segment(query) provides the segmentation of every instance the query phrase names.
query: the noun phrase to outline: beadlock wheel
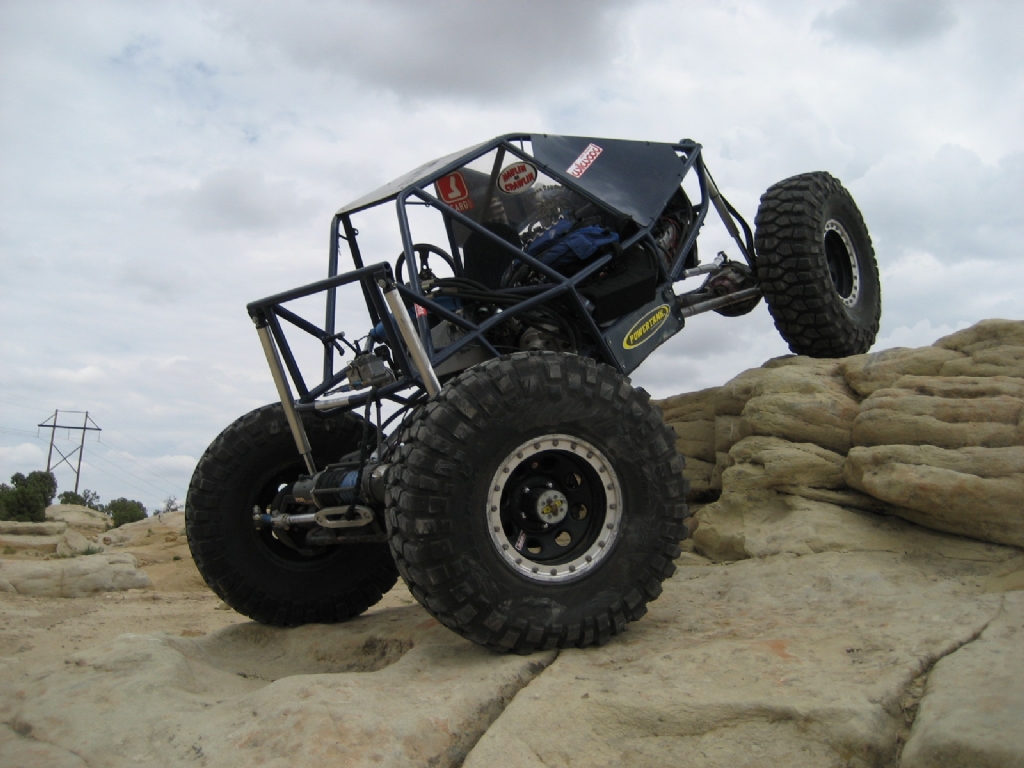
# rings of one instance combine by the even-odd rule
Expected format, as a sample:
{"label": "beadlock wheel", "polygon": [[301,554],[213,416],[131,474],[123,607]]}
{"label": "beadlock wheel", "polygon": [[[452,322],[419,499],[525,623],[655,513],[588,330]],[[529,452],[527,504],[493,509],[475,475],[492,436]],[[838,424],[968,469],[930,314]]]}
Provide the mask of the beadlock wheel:
{"label": "beadlock wheel", "polygon": [[685,529],[687,485],[675,446],[675,435],[644,391],[632,387],[627,378],[594,360],[563,353],[531,351],[481,363],[448,382],[407,424],[389,471],[386,495],[389,541],[398,569],[416,599],[443,624],[474,642],[498,650],[528,653],[538,649],[603,644],[645,614],[647,603],[659,597],[662,581],[671,575]]}
{"label": "beadlock wheel", "polygon": [[856,251],[846,230],[838,220],[830,219],[824,226],[824,249],[830,277],[834,289],[846,307],[856,306],[860,291],[860,266]]}
{"label": "beadlock wheel", "polygon": [[614,546],[619,535],[622,504],[622,488],[615,470],[601,451],[587,441],[563,433],[528,440],[511,452],[498,468],[491,481],[487,502],[489,531],[492,542],[504,561],[526,578],[541,582],[566,582],[582,577],[601,563]]}

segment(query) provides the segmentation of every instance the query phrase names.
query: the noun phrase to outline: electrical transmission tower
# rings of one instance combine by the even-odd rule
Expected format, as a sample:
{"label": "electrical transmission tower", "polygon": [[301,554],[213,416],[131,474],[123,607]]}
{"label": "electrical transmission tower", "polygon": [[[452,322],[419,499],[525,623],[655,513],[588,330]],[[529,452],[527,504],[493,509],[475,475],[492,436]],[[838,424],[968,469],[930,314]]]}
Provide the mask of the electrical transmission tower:
{"label": "electrical transmission tower", "polygon": [[[51,433],[46,472],[51,472],[52,453],[56,451],[61,457],[61,461],[52,466],[53,470],[66,462],[75,474],[75,484],[74,493],[78,494],[81,464],[86,432],[91,431],[102,431],[89,416],[88,411],[65,411],[66,414],[84,414],[82,426],[74,425],[58,425],[59,409],[45,421],[36,426],[50,428]],[[55,432],[57,428],[82,431],[80,445],[66,456],[55,446],[54,441]],[[77,453],[77,466],[72,467],[71,459]]]}

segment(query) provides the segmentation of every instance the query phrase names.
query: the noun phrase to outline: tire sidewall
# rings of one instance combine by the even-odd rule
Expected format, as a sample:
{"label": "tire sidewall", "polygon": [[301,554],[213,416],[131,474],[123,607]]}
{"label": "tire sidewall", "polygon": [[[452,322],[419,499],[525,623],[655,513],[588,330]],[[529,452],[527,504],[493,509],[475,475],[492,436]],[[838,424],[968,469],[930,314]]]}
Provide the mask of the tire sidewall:
{"label": "tire sidewall", "polygon": [[[445,625],[484,645],[523,652],[550,644],[583,646],[603,642],[645,612],[646,603],[660,595],[662,580],[670,575],[684,529],[686,481],[681,475],[682,463],[674,449],[674,436],[642,391],[633,389],[626,378],[595,361],[561,353],[523,353],[484,364],[449,383],[423,418],[403,436],[406,469],[399,466],[390,495],[394,508],[389,514],[393,548],[400,571],[419,601]],[[623,506],[618,535],[598,563],[572,581],[536,581],[517,571],[498,551],[488,530],[487,499],[492,479],[506,457],[532,438],[555,434],[577,437],[602,452],[619,479]]]}
{"label": "tire sidewall", "polygon": [[[186,508],[186,526],[193,557],[208,585],[232,607],[257,620],[277,624],[303,624],[303,615],[313,615],[319,622],[347,619],[345,603],[351,603],[353,615],[361,611],[362,594],[349,602],[344,592],[366,578],[385,590],[398,578],[386,542],[337,545],[310,559],[282,556],[276,551],[289,551],[276,540],[269,546],[253,523],[253,507],[270,503],[278,484],[289,484],[308,471],[297,449],[280,404],[254,410],[225,429],[207,450],[195,471]],[[315,456],[333,461],[358,448],[362,435],[362,421],[352,414],[302,414],[304,426]],[[389,585],[381,570],[381,564],[395,573]],[[213,484],[215,491],[200,490]]]}

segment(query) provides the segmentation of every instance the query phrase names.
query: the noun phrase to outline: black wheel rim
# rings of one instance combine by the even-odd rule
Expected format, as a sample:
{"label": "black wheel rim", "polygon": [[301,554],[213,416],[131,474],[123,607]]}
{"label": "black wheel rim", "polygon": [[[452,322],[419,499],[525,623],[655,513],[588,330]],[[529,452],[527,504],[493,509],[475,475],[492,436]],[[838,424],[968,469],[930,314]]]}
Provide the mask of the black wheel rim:
{"label": "black wheel rim", "polygon": [[[302,471],[302,466],[298,464],[277,470],[255,484],[257,489],[252,498],[252,502],[246,509],[248,522],[252,535],[258,546],[264,549],[275,558],[293,565],[320,561],[336,552],[334,547],[304,547],[304,534],[300,531],[289,532],[276,530],[270,527],[257,527],[254,518],[256,514],[270,513],[282,489],[294,482]],[[293,546],[289,546],[281,537],[289,537]]]}
{"label": "black wheel rim", "polygon": [[561,582],[575,580],[595,568],[611,550],[619,534],[623,506],[621,484],[610,462],[595,446],[578,438],[562,434],[550,434],[531,439],[509,453],[495,472],[488,491],[487,506],[488,529],[492,542],[503,560],[519,574],[538,582]]}

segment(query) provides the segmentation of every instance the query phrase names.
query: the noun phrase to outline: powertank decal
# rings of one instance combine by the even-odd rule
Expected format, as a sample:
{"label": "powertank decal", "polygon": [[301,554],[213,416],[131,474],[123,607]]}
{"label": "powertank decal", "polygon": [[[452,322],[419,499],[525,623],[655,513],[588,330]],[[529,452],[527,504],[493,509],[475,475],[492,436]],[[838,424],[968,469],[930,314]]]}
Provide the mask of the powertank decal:
{"label": "powertank decal", "polygon": [[627,350],[634,349],[652,338],[654,333],[666,322],[670,315],[670,308],[666,303],[653,309],[636,322],[625,335],[622,345]]}

